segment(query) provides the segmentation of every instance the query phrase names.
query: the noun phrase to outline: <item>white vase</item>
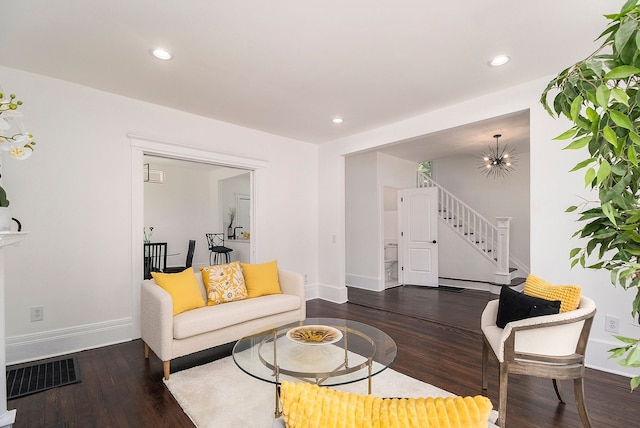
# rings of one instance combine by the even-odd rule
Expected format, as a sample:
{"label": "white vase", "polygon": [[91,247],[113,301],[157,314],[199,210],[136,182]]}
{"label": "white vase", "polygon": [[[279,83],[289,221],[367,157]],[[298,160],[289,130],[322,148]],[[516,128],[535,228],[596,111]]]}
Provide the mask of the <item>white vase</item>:
{"label": "white vase", "polygon": [[0,207],[0,231],[8,231],[11,229],[12,223],[12,218],[11,211],[10,207]]}

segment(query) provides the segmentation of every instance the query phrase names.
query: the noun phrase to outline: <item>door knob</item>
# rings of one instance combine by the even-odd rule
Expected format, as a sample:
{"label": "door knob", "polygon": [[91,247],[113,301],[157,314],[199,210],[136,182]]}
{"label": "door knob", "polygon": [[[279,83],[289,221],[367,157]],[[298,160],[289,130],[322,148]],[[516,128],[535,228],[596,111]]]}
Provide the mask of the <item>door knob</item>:
{"label": "door knob", "polygon": [[435,244],[436,244],[436,240],[433,240],[432,243]]}

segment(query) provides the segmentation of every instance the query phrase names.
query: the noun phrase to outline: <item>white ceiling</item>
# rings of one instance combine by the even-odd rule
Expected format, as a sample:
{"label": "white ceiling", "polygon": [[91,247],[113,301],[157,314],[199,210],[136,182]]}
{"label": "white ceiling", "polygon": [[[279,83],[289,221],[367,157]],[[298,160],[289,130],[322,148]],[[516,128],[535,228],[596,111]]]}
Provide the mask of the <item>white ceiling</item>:
{"label": "white ceiling", "polygon": [[[530,1],[496,0],[451,2],[423,0],[233,0],[120,0],[98,1],[76,0],[7,0],[0,2],[0,64],[81,84],[102,90],[311,143],[321,143],[372,129],[536,78],[551,75],[589,54],[595,48],[593,42],[607,22],[601,15],[617,11],[624,1],[580,0],[544,0]],[[149,49],[161,46],[173,51],[174,59],[163,62],[151,57]],[[487,60],[498,53],[507,53],[513,60],[501,68],[488,67]],[[482,147],[490,143],[494,130],[509,124],[482,124]],[[443,133],[429,138],[444,139],[449,145],[468,144],[460,134]],[[346,119],[342,125],[331,124],[330,119],[337,114]],[[502,129],[506,140],[510,129]]]}

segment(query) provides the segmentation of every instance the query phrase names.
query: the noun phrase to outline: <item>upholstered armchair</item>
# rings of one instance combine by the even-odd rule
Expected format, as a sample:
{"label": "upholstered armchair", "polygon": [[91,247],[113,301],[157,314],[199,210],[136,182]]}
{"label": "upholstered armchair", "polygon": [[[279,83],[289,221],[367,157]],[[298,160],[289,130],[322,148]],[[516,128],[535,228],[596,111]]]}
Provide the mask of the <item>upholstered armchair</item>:
{"label": "upholstered armchair", "polygon": [[564,403],[560,386],[557,380],[573,379],[575,397],[580,417],[585,428],[591,426],[585,403],[583,378],[584,372],[584,358],[588,337],[596,310],[594,301],[582,295],[578,308],[572,311],[551,315],[546,315],[509,322],[502,329],[496,325],[499,300],[489,301],[481,317],[481,325],[483,336],[482,363],[482,388],[487,389],[487,369],[489,350],[497,361],[499,369],[499,387],[498,426],[505,428],[508,380],[509,375],[514,374],[534,376],[553,379],[554,388],[559,401]]}

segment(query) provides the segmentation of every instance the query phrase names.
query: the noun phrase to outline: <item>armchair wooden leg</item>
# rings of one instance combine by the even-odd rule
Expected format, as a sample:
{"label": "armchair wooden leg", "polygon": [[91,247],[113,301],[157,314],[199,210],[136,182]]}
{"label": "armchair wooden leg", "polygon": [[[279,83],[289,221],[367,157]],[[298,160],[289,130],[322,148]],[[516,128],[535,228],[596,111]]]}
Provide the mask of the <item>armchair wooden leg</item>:
{"label": "armchair wooden leg", "polygon": [[559,401],[563,404],[565,404],[565,402],[563,399],[562,395],[562,390],[561,383],[558,382],[557,379],[552,379],[554,388],[554,390]]}
{"label": "armchair wooden leg", "polygon": [[586,408],[586,404],[584,394],[584,383],[582,377],[574,379],[574,392],[579,415],[581,419],[582,423],[585,428],[591,428],[591,424],[589,416]]}
{"label": "armchair wooden leg", "polygon": [[488,385],[487,373],[488,369],[487,367],[488,363],[488,346],[486,342],[486,340],[483,336],[482,351],[482,389],[487,391]]}
{"label": "armchair wooden leg", "polygon": [[168,361],[163,361],[163,368],[164,378],[165,380],[169,380],[170,372],[170,360]]}
{"label": "armchair wooden leg", "polygon": [[145,342],[143,342],[144,346],[144,355],[145,359],[149,359],[149,347],[147,343]]}
{"label": "armchair wooden leg", "polygon": [[508,378],[508,365],[502,361],[499,365],[499,399],[498,416],[497,425],[502,428],[505,428],[506,424],[506,413]]}

